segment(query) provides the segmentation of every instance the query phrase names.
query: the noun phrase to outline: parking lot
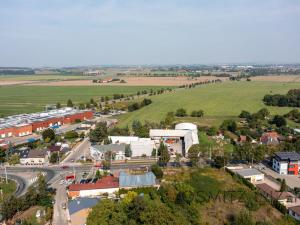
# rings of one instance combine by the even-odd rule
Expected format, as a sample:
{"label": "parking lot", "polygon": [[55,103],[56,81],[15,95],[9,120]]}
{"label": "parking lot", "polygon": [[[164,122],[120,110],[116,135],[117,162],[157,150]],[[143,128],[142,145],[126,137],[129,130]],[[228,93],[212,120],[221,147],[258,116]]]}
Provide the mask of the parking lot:
{"label": "parking lot", "polygon": [[282,175],[274,171],[268,167],[264,167],[263,171],[262,169],[261,171],[268,175],[269,175],[276,179],[278,178],[283,179],[285,179],[288,186],[292,188],[297,187],[299,187],[300,189],[300,180],[299,175]]}

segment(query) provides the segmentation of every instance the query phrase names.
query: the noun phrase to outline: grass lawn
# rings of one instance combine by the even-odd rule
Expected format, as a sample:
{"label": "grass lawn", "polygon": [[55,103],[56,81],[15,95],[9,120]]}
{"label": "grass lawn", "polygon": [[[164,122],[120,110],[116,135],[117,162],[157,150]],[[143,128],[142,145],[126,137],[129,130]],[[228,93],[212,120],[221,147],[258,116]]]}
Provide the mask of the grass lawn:
{"label": "grass lawn", "polygon": [[0,89],[0,115],[4,116],[23,113],[35,112],[43,110],[46,104],[56,104],[58,101],[62,104],[66,104],[67,100],[70,99],[75,103],[81,103],[79,102],[87,103],[92,97],[96,100],[103,96],[113,96],[113,94],[123,94],[125,95],[136,94],[137,91],[148,90],[152,89],[157,90],[164,87],[136,86],[121,86],[123,87],[115,86],[69,86],[65,87],[43,86],[2,86]]}
{"label": "grass lawn", "polygon": [[136,119],[143,121],[145,120],[158,122],[162,120],[168,111],[174,111],[181,107],[185,108],[189,114],[193,110],[204,110],[204,118],[196,118],[188,117],[177,119],[180,121],[194,122],[205,126],[210,125],[219,126],[224,119],[232,119],[236,118],[242,110],[247,110],[251,112],[255,112],[264,107],[268,108],[272,114],[284,114],[293,108],[285,107],[267,107],[262,101],[262,99],[265,94],[286,93],[289,89],[298,88],[300,87],[300,83],[289,83],[267,82],[253,82],[242,81],[238,82],[226,82],[218,84],[213,84],[201,86],[191,89],[183,89],[175,92],[152,97],[153,102],[152,104],[134,112],[122,115],[117,118],[120,119],[119,126],[131,125],[132,121]]}
{"label": "grass lawn", "polygon": [[2,195],[0,198],[0,202],[2,202],[2,199],[9,195],[14,193],[16,190],[16,183],[14,181],[10,180],[8,180],[8,184],[5,183],[5,179],[1,178],[0,185],[0,190],[2,190],[3,197]]}

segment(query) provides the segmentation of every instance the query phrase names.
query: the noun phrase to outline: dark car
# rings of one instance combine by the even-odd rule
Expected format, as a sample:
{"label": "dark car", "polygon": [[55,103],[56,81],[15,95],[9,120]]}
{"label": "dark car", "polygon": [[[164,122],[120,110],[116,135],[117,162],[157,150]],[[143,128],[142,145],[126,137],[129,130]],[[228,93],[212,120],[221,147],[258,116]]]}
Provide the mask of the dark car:
{"label": "dark car", "polygon": [[94,178],[92,181],[92,183],[96,183],[98,179],[99,178]]}
{"label": "dark car", "polygon": [[80,180],[80,184],[84,184],[86,180],[85,179],[81,179],[83,180]]}
{"label": "dark car", "polygon": [[92,178],[87,178],[89,179],[86,179],[85,183],[90,183],[92,180]]}

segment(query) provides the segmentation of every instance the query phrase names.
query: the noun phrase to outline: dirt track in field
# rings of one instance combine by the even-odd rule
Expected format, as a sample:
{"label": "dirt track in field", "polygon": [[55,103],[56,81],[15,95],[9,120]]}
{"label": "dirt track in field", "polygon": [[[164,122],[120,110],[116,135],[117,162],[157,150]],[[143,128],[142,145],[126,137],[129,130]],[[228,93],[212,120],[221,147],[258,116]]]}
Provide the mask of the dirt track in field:
{"label": "dirt track in field", "polygon": [[[198,82],[202,82],[205,81],[218,79],[217,77],[211,76],[205,76],[196,78],[178,77],[125,77],[119,78],[126,81],[126,83],[115,82],[107,83],[93,83],[92,80],[81,80],[63,81],[59,81],[39,82],[29,85],[60,86],[176,86]],[[223,80],[225,79],[223,78],[218,78]]]}

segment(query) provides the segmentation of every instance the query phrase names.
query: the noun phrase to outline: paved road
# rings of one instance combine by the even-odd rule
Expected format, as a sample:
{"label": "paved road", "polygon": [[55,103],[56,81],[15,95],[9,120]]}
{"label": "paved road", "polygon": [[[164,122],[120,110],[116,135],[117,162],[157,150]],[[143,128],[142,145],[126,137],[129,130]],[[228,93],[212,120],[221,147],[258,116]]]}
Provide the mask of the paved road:
{"label": "paved road", "polygon": [[[26,193],[25,191],[27,181],[26,183],[26,180],[22,177],[10,174],[7,174],[8,179],[13,180],[17,183],[17,188],[15,192],[15,195],[18,197]],[[0,178],[1,177],[5,178],[5,174],[0,174]]]}
{"label": "paved road", "polygon": [[66,190],[65,186],[61,185],[57,182],[51,186],[56,189],[55,203],[53,209],[54,209],[53,220],[52,224],[55,225],[68,225],[66,209],[63,209],[62,205],[63,203],[67,203],[68,199],[67,198]]}
{"label": "paved road", "polygon": [[75,147],[72,151],[61,163],[62,164],[73,162],[80,159],[81,156],[85,156],[85,157],[89,155],[89,148],[91,144],[90,143],[89,138],[85,138],[80,144]]}

